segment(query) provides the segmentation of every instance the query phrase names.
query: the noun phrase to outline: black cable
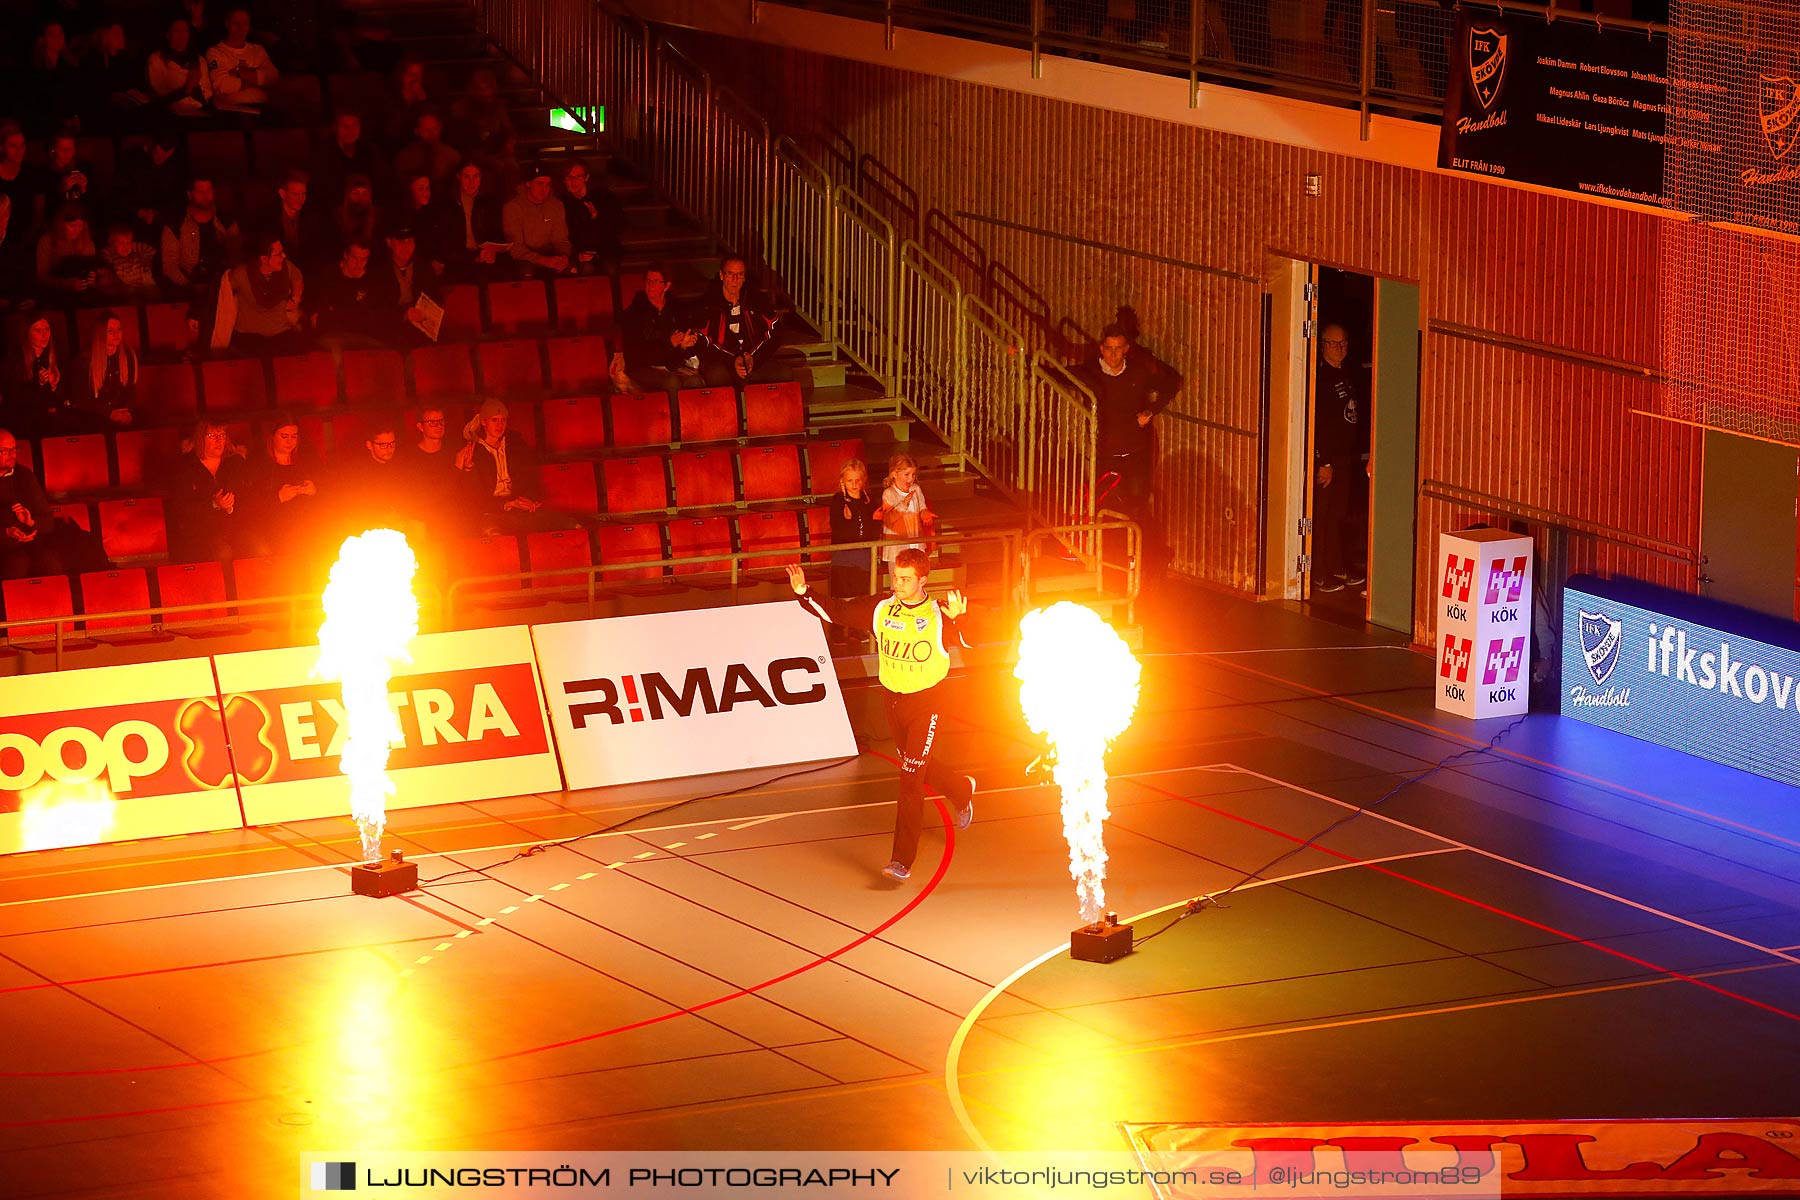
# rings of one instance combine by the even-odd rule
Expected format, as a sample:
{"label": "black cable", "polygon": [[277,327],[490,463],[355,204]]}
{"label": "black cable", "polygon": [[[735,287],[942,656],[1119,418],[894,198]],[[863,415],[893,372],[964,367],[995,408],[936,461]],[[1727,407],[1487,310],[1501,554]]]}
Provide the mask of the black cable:
{"label": "black cable", "polygon": [[1306,849],[1345,824],[1379,807],[1403,791],[1437,774],[1463,758],[1484,754],[1496,748],[1503,739],[1527,718],[1521,715],[1495,734],[1486,744],[1449,755],[1425,770],[1400,782],[1375,801],[1356,807],[1299,844],[1283,852],[1262,866],[1247,872],[1228,888],[1191,899],[1174,919],[1156,931],[1135,940],[1134,947],[1139,947],[1208,907],[1226,908],[1222,900],[1252,880],[1262,877],[1285,860]]}
{"label": "black cable", "polygon": [[732,788],[691,797],[654,809],[634,814],[610,825],[569,837],[542,842],[517,851],[509,857],[484,867],[469,867],[421,880],[418,886],[422,888],[465,874],[483,875],[513,862],[540,854],[547,850],[572,844],[590,838],[622,829],[641,819],[662,815],[702,801],[728,797],[783,781],[840,766],[855,761],[857,756],[850,756],[802,769],[783,773]]}

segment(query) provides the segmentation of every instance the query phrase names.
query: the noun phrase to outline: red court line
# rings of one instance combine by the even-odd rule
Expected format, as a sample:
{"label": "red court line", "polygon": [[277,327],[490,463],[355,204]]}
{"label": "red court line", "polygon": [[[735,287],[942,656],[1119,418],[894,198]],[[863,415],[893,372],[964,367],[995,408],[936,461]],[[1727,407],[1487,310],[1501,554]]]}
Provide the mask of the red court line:
{"label": "red court line", "polygon": [[1457,731],[1351,699],[1343,695],[1235,663],[1220,660],[1219,655],[1200,651],[1201,656],[1214,661],[1220,666],[1343,704],[1382,718],[1402,723],[1503,756],[1684,813],[1772,842],[1800,848],[1800,842],[1717,814],[1636,789],[1606,778],[1590,775],[1561,764],[1537,758],[1512,749],[1496,746]]}
{"label": "red court line", "polygon": [[[1350,854],[1314,843],[1312,848],[1345,861],[1364,864],[1369,870],[1393,877],[1550,934],[1568,942],[1579,944],[1624,961],[1691,984],[1791,1020],[1800,1021],[1800,1015],[1709,982],[1705,980],[1598,943],[1514,912],[1481,901],[1378,864],[1368,863]],[[1138,779],[1132,782],[1149,790],[1302,845],[1305,839]]]}

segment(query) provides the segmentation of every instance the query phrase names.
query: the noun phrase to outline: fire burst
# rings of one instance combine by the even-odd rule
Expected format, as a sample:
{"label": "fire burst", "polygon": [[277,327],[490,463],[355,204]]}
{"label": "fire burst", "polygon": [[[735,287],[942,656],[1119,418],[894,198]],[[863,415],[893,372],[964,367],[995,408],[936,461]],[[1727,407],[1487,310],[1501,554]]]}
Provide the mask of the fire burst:
{"label": "fire burst", "polygon": [[412,662],[408,645],[418,632],[418,604],[411,590],[417,561],[403,534],[389,529],[376,529],[345,539],[323,595],[325,620],[319,632],[320,654],[314,674],[341,682],[346,735],[339,767],[350,782],[351,809],[361,834],[364,862],[380,860],[387,799],[395,790],[386,770],[391,746],[401,738],[399,720],[389,700],[388,689],[394,666]]}
{"label": "fire burst", "polygon": [[1048,739],[1054,759],[1052,775],[1062,794],[1062,816],[1083,922],[1097,922],[1105,908],[1104,880],[1106,861],[1102,824],[1108,815],[1104,757],[1109,744],[1129,726],[1139,695],[1140,665],[1119,635],[1092,610],[1066,601],[1026,614],[1021,624],[1021,642],[1015,674],[1021,683],[1020,701],[1029,728]]}

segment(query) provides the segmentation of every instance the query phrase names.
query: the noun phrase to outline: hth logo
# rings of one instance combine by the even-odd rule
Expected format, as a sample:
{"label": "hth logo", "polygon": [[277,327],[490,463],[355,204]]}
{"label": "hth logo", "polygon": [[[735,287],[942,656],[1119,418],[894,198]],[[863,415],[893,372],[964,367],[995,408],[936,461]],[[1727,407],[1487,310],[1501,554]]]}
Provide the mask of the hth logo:
{"label": "hth logo", "polygon": [[[735,706],[752,703],[765,708],[816,703],[826,698],[826,687],[815,679],[821,672],[821,662],[812,658],[790,658],[772,661],[761,677],[744,663],[730,664],[716,686],[708,667],[693,667],[686,672],[679,690],[661,672],[645,672],[635,675],[567,681],[563,686],[566,694],[599,693],[599,699],[569,706],[573,729],[586,729],[589,718],[605,715],[613,725],[660,720],[670,715],[686,717],[698,710],[707,714],[730,712]],[[793,687],[787,678],[797,673],[815,677],[809,686]]]}
{"label": "hth logo", "polygon": [[1493,605],[1502,601],[1502,592],[1506,603],[1515,603],[1520,600],[1525,577],[1527,560],[1524,556],[1514,557],[1509,570],[1504,559],[1496,559],[1491,565],[1485,593],[1484,604]]}
{"label": "hth logo", "polygon": [[1523,665],[1525,638],[1521,636],[1511,639],[1493,639],[1489,643],[1484,662],[1483,685],[1490,686],[1500,683],[1508,684],[1517,682]]}
{"label": "hth logo", "polygon": [[1442,587],[1442,598],[1447,599],[1454,597],[1457,601],[1466,603],[1469,599],[1474,575],[1475,560],[1452,553],[1447,556]]}
{"label": "hth logo", "polygon": [[1451,679],[1453,675],[1456,682],[1466,684],[1472,651],[1471,639],[1458,637],[1453,634],[1446,634],[1440,664],[1440,677],[1446,679]]}

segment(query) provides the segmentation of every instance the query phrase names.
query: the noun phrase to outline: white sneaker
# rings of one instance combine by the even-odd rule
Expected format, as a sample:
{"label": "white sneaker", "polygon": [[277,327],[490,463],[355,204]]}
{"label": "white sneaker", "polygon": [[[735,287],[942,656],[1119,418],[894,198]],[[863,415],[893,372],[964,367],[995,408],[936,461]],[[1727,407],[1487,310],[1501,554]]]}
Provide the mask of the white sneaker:
{"label": "white sneaker", "polygon": [[881,874],[897,881],[904,881],[910,878],[910,868],[894,860],[881,869]]}

